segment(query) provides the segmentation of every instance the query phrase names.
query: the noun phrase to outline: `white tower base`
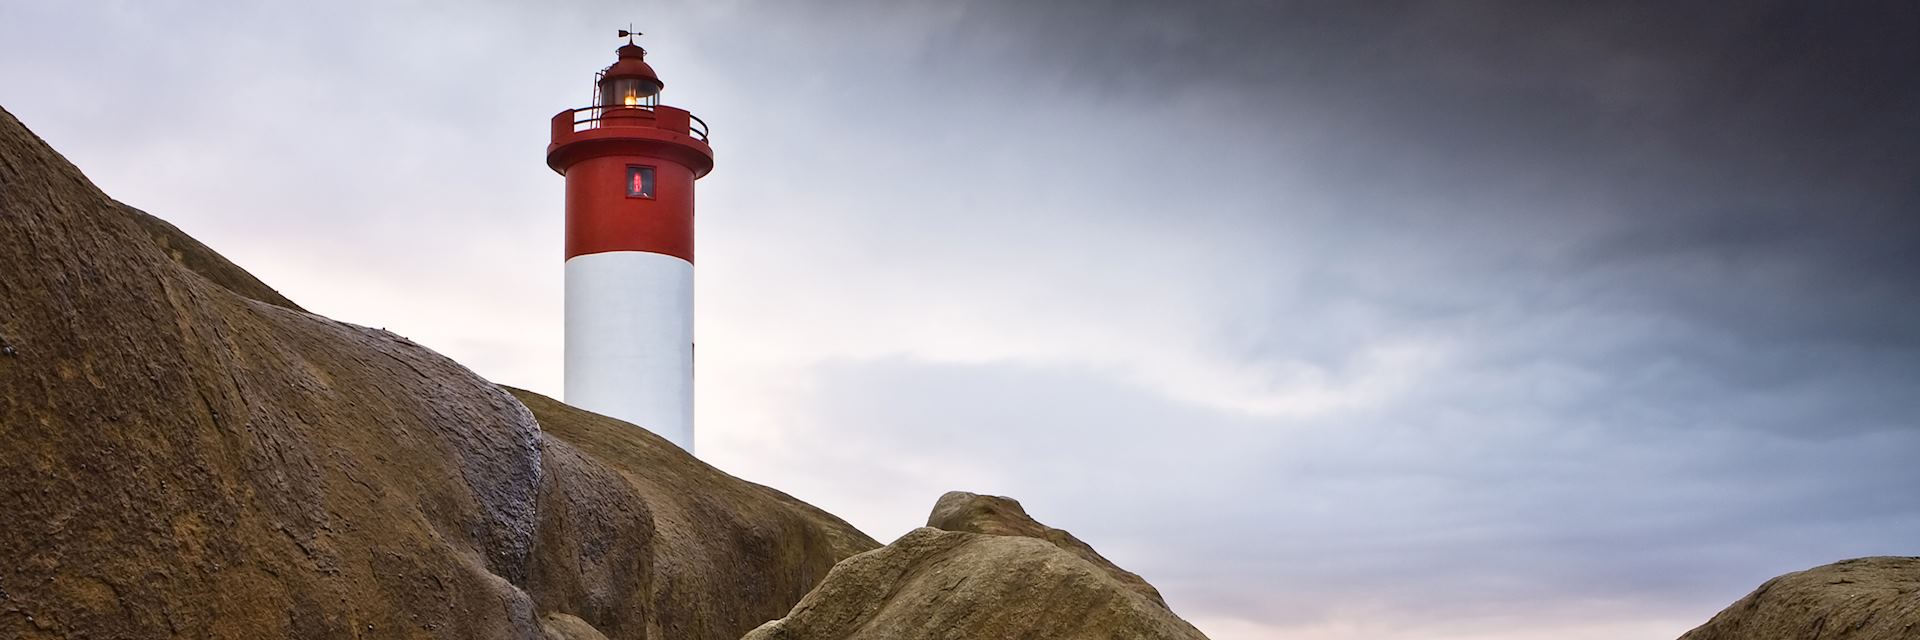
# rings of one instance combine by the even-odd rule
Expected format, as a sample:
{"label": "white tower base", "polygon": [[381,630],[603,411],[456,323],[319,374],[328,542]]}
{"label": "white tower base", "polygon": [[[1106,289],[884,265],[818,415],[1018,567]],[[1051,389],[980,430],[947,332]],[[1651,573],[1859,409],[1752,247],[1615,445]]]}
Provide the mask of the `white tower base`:
{"label": "white tower base", "polygon": [[693,266],[682,258],[650,252],[618,251],[580,255],[567,260],[565,267],[565,332],[564,399],[568,404],[639,425],[692,453],[694,449],[693,416]]}

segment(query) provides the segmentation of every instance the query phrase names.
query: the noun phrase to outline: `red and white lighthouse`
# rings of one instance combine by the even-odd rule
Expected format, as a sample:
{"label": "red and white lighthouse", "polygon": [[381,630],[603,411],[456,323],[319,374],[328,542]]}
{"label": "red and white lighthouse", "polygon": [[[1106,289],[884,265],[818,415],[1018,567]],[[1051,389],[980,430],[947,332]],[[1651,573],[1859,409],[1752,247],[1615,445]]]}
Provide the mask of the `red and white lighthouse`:
{"label": "red and white lighthouse", "polygon": [[705,124],[684,110],[658,104],[662,83],[645,59],[646,51],[629,38],[629,43],[617,49],[618,60],[597,75],[592,106],[566,110],[554,116],[546,163],[565,177],[565,402],[642,426],[693,452],[693,286],[695,181],[714,167]]}

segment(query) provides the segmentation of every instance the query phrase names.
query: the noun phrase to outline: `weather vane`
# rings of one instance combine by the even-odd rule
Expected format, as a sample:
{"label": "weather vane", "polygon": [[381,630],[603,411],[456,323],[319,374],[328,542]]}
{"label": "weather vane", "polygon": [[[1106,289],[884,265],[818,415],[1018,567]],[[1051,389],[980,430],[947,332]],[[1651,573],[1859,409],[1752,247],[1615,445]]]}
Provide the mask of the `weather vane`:
{"label": "weather vane", "polygon": [[633,30],[633,24],[630,22],[628,29],[620,30],[618,32],[618,36],[623,37],[627,37],[629,40],[629,44],[634,44],[634,38],[645,34]]}

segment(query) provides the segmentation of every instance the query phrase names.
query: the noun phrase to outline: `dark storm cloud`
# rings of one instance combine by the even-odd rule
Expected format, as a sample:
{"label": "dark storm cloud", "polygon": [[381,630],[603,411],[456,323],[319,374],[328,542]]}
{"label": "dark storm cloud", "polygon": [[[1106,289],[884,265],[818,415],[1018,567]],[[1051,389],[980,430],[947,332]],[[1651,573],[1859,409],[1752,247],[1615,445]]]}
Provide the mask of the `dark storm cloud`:
{"label": "dark storm cloud", "polygon": [[[1261,134],[1257,107],[1272,105],[1271,128],[1297,125],[1277,116],[1300,104],[1319,106],[1320,125],[1336,127],[1345,149],[1327,149],[1326,177],[1342,182],[1398,182],[1445,191],[1550,189],[1556,195],[1616,203],[1619,214],[1650,219],[1671,238],[1638,236],[1615,244],[1626,251],[1678,241],[1737,242],[1768,230],[1813,230],[1871,243],[1874,257],[1899,261],[1878,266],[1915,270],[1910,243],[1920,226],[1909,213],[1920,198],[1912,159],[1920,149],[1920,87],[1910,73],[1920,62],[1920,9],[1909,3],[1639,3],[1284,3],[1203,1],[1187,3],[1070,2],[1062,3],[965,2],[940,47],[954,66],[980,66],[983,58],[1144,108],[1195,94],[1225,93],[1254,106],[1247,121],[1217,123]],[[1486,212],[1490,215],[1554,215],[1550,212]]]}
{"label": "dark storm cloud", "polygon": [[[1462,276],[1520,281],[1503,295],[1533,296],[1542,307],[1570,303],[1650,310],[1687,324],[1693,332],[1643,347],[1690,359],[1746,385],[1864,370],[1862,383],[1912,381],[1920,354],[1920,143],[1919,8],[1910,3],[1424,3],[1208,3],[966,3],[946,48],[971,54],[985,49],[1098,95],[1121,101],[1176,101],[1185,93],[1225,93],[1251,105],[1315,104],[1321,119],[1249,118],[1219,126],[1246,128],[1253,138],[1287,126],[1330,126],[1341,134],[1315,151],[1331,161],[1312,169],[1315,179],[1344,194],[1345,222],[1388,235],[1409,216],[1434,215],[1468,234],[1438,240],[1461,243],[1460,253],[1493,258]],[[1551,238],[1546,253],[1519,246],[1537,239],[1516,228]],[[1408,206],[1407,193],[1440,206]],[[1868,404],[1907,406],[1895,397]]]}

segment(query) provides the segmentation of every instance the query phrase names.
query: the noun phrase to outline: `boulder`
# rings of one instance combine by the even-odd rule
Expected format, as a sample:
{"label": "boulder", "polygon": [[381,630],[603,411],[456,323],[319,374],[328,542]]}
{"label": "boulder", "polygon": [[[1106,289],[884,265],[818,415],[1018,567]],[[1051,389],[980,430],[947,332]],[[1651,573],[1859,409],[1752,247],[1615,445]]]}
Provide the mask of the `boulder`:
{"label": "boulder", "polygon": [[929,520],[933,526],[916,529],[886,547],[845,559],[785,617],[757,628],[743,640],[905,640],[969,638],[1019,638],[1129,640],[1163,639],[1204,640],[1204,635],[1170,611],[1154,589],[1137,576],[1114,565],[1068,533],[1039,524],[1010,499],[955,492],[942,497]]}
{"label": "boulder", "polygon": [[1910,640],[1920,637],[1920,557],[1873,557],[1848,560],[1773,578],[1702,625],[1681,636],[1682,640]]}
{"label": "boulder", "polygon": [[1163,607],[1165,603],[1160,593],[1140,576],[1119,567],[1099,554],[1090,546],[1066,531],[1042,524],[1028,515],[1020,503],[1012,498],[980,495],[961,491],[945,493],[937,502],[928,519],[927,526],[949,531],[1028,537],[1046,541],[1104,570],[1116,580]]}

